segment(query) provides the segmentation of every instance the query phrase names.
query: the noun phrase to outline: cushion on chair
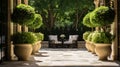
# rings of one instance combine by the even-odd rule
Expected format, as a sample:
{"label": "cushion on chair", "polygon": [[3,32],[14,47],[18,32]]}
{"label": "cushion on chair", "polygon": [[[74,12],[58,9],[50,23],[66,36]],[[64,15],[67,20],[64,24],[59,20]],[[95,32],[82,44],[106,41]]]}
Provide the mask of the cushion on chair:
{"label": "cushion on chair", "polygon": [[77,42],[78,36],[79,35],[70,35],[69,38],[69,40],[64,42],[64,44],[73,44],[76,40]]}
{"label": "cushion on chair", "polygon": [[59,41],[58,42],[58,38],[57,35],[49,35],[49,40],[51,40],[49,41],[54,40],[54,43],[57,44],[61,44],[63,42]]}

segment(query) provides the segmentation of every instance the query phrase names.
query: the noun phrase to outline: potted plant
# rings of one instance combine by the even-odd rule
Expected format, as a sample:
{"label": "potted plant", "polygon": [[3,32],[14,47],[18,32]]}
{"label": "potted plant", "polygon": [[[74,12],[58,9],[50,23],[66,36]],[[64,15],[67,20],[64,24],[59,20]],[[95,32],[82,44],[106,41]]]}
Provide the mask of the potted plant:
{"label": "potted plant", "polygon": [[[93,53],[95,53],[95,49],[94,51],[95,47],[94,45],[91,41],[91,40],[93,32],[91,32],[88,36],[87,34],[86,47],[88,50],[89,51]],[[83,19],[83,24],[88,27],[91,27],[92,28],[96,26],[92,23],[91,24],[90,17],[90,16],[92,12],[88,12],[90,13],[87,13]],[[92,29],[92,31],[93,31],[93,30]],[[84,37],[84,34],[83,35]]]}
{"label": "potted plant", "polygon": [[[83,24],[87,26],[88,27],[96,27],[99,29],[95,29],[97,30],[92,34],[92,38],[89,34],[88,40],[92,40],[90,41],[95,44],[95,52],[99,57],[100,60],[106,60],[106,56],[104,58],[101,54],[100,56],[100,54],[104,53],[102,54],[107,53],[108,53],[107,56],[108,55],[112,52],[104,52],[106,51],[110,51],[111,47],[111,45],[108,46],[109,47],[105,49],[110,49],[108,50],[103,49],[107,46],[105,44],[111,44],[112,40],[111,39],[110,31],[109,33],[108,28],[110,28],[110,24],[112,24],[114,20],[115,13],[114,10],[109,7],[105,6],[101,6],[97,8],[93,11],[89,13],[85,16],[83,20]],[[98,43],[103,43],[101,44],[96,44]],[[100,49],[98,51],[97,47],[98,48]],[[100,53],[99,55],[99,53],[96,52],[100,52]],[[101,47],[98,47],[99,45]]]}
{"label": "potted plant", "polygon": [[[28,55],[31,56],[28,54],[31,54],[31,50],[27,51],[28,50],[23,48],[31,48],[32,45],[27,45],[29,44],[33,44],[34,43],[36,39],[34,35],[32,33],[28,32],[22,32],[20,33],[16,33],[12,36],[13,40],[12,38],[13,42],[14,46],[15,44],[15,50],[14,51],[19,60],[28,60]],[[24,4],[20,4],[15,7],[11,16],[11,21],[12,19],[13,23],[17,23],[21,25],[27,25],[32,24],[35,18],[35,12],[34,8],[28,5]],[[25,52],[29,52],[30,53],[25,53]],[[21,53],[23,54],[20,54]],[[27,57],[24,57],[25,56]]]}
{"label": "potted plant", "polygon": [[35,33],[35,35],[36,35],[38,39],[37,44],[37,48],[36,52],[38,52],[41,47],[42,44],[41,43],[44,38],[44,34],[39,32],[40,33]]}
{"label": "potted plant", "polygon": [[108,60],[106,59],[110,56],[111,52],[111,46],[113,38],[113,36],[108,32],[96,32],[94,35],[94,37],[92,37],[92,42],[94,42],[95,46],[95,51],[97,55],[98,55],[100,60]]}
{"label": "potted plant", "polygon": [[41,33],[33,33],[33,36],[34,34],[37,38],[37,41],[34,43],[33,48],[32,54],[34,54],[39,51],[39,50],[41,47],[41,42],[44,38],[44,35]]}
{"label": "potted plant", "polygon": [[94,55],[95,53],[95,46],[93,42],[92,41],[92,37],[94,36],[94,32],[91,32],[88,36],[87,41],[89,45],[89,49]]}
{"label": "potted plant", "polygon": [[[110,55],[111,51],[111,45],[112,39],[111,38],[112,36],[108,30],[107,30],[114,20],[114,16],[115,16],[114,10],[113,10],[109,7],[103,6],[101,6],[97,8],[91,13],[90,18],[91,23],[95,25],[95,26],[100,28],[98,33],[97,31],[92,38],[92,42],[96,43],[95,44],[95,51],[97,55],[98,55],[100,60],[107,60],[108,55]],[[108,51],[110,52],[107,52]]]}
{"label": "potted plant", "polygon": [[35,12],[34,8],[28,5],[22,4],[17,5],[14,9],[13,14],[12,12],[11,18],[14,23],[17,23],[21,25],[25,25],[32,24],[34,20],[35,16]]}
{"label": "potted plant", "polygon": [[14,46],[14,52],[15,54],[18,58],[18,60],[28,60],[32,52],[32,46],[36,41],[37,40],[35,36],[30,32],[23,32],[19,33],[19,32],[12,35],[12,39]]}
{"label": "potted plant", "polygon": [[30,32],[35,38],[36,40],[32,45],[32,54],[34,55],[36,53],[38,46],[37,47],[38,41],[38,37],[34,34],[36,33]]}
{"label": "potted plant", "polygon": [[89,35],[90,35],[91,32],[89,31],[85,31],[87,32],[83,33],[83,38],[85,41],[86,42],[85,47],[86,47],[89,52],[90,50],[90,46],[89,48],[90,44],[88,40],[87,40]]}

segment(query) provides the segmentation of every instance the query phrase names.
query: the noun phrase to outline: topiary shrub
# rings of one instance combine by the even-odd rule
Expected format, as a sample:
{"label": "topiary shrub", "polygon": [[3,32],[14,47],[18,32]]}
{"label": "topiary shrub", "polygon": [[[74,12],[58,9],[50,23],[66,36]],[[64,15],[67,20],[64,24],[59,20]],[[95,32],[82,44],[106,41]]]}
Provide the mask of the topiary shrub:
{"label": "topiary shrub", "polygon": [[113,36],[108,32],[95,32],[93,37],[92,38],[92,42],[96,43],[100,43],[111,44],[113,39]]}
{"label": "topiary shrub", "polygon": [[12,35],[12,40],[14,44],[32,44],[36,42],[37,40],[36,36],[34,34],[30,32],[20,32],[22,33],[19,32]]}
{"label": "topiary shrub", "polygon": [[28,27],[34,29],[35,29],[39,28],[42,24],[42,18],[40,14],[35,14],[35,19],[32,24],[29,24]]}
{"label": "topiary shrub", "polygon": [[97,8],[91,13],[90,18],[90,22],[96,26],[102,26],[106,25],[111,24],[114,20],[115,13],[114,10],[113,10],[110,8],[105,6],[101,6]]}
{"label": "topiary shrub", "polygon": [[44,38],[44,34],[40,33],[35,33],[36,37],[37,35],[38,41],[42,41]]}
{"label": "topiary shrub", "polygon": [[85,31],[87,32],[83,33],[83,39],[86,40],[87,40],[88,37],[91,32],[89,31]]}
{"label": "topiary shrub", "polygon": [[92,39],[93,32],[92,32],[88,35],[87,40],[89,41],[93,40]]}
{"label": "topiary shrub", "polygon": [[35,15],[34,7],[33,9],[31,6],[23,4],[20,4],[16,6],[12,14],[11,18],[14,23],[17,23],[21,25],[26,25],[30,24],[34,21]]}
{"label": "topiary shrub", "polygon": [[87,14],[86,14],[84,18],[83,19],[83,24],[88,27],[95,27],[94,24],[91,23],[90,18],[91,12]]}

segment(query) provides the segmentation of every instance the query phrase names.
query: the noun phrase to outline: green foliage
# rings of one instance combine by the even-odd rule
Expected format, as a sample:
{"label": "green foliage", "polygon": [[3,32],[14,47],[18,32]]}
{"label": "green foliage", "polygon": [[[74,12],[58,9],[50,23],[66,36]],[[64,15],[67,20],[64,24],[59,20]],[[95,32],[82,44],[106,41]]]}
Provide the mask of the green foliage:
{"label": "green foliage", "polygon": [[40,14],[35,14],[35,18],[32,24],[29,24],[28,27],[34,29],[40,28],[40,27],[43,23],[42,22],[42,18]]}
{"label": "green foliage", "polygon": [[89,31],[85,31],[87,32],[83,33],[83,39],[86,40],[87,40],[89,35],[90,35],[91,32]]}
{"label": "green foliage", "polygon": [[38,41],[42,41],[44,38],[44,34],[40,33],[35,33],[36,37],[37,35]]}
{"label": "green foliage", "polygon": [[111,8],[105,6],[101,6],[97,8],[91,13],[90,18],[91,23],[95,25],[96,26],[102,26],[107,25],[112,23],[114,19],[115,13]]}
{"label": "green foliage", "polygon": [[[83,14],[87,12],[89,10],[95,9],[94,8],[94,6],[93,1],[95,0],[29,0],[29,4],[35,7],[37,13],[38,12],[43,18],[43,23],[45,28],[46,26],[47,30],[59,27],[64,27],[64,28],[68,26],[72,23],[72,26],[75,27],[75,25],[79,25],[77,23],[80,21],[78,20],[83,18],[82,16],[81,18],[82,14]],[[78,16],[80,16],[78,19],[77,18],[76,15],[79,14]],[[73,15],[74,15],[74,17],[70,17]],[[76,18],[77,20],[76,22]]]}
{"label": "green foliage", "polygon": [[94,24],[91,23],[90,18],[91,12],[87,14],[86,14],[84,18],[83,19],[83,24],[88,27],[95,27]]}
{"label": "green foliage", "polygon": [[92,38],[92,42],[97,43],[102,43],[111,44],[113,39],[113,36],[108,32],[94,32],[94,36]]}
{"label": "green foliage", "polygon": [[16,6],[14,10],[11,18],[14,23],[17,23],[22,25],[26,25],[30,24],[34,21],[35,15],[35,13],[34,8],[28,5],[22,4],[20,4]]}
{"label": "green foliage", "polygon": [[19,33],[19,32],[12,35],[12,40],[14,44],[32,44],[36,42],[37,41],[37,37],[31,32],[23,32]]}
{"label": "green foliage", "polygon": [[92,40],[93,32],[92,32],[88,35],[87,40],[90,41]]}

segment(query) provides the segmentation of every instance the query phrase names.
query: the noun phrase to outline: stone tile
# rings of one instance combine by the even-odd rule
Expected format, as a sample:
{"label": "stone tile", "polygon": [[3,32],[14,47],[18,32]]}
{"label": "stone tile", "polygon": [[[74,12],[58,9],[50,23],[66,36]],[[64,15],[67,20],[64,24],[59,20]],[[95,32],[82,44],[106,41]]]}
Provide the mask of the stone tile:
{"label": "stone tile", "polygon": [[92,66],[96,67],[107,66],[111,66],[115,67],[116,66],[120,66],[120,62],[116,61],[110,61],[112,60],[106,61],[102,61],[98,60],[98,57],[96,55],[89,52],[84,49],[70,49],[64,48],[50,49],[46,48],[48,49],[41,49],[36,55],[32,56],[31,57],[29,61],[11,61],[13,62],[7,61],[2,64],[0,64],[0,67],[76,67],[89,66],[87,67]]}

